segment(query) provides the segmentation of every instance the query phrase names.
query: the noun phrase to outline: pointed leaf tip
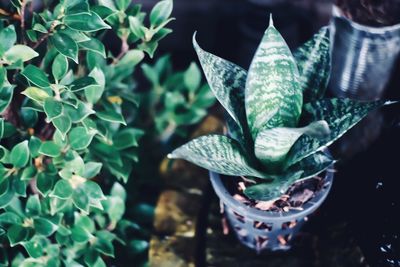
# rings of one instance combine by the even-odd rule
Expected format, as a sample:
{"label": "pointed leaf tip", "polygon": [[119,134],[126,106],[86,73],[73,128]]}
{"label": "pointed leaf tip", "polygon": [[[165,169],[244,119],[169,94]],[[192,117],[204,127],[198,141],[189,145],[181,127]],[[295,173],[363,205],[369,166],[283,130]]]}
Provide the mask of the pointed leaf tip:
{"label": "pointed leaf tip", "polygon": [[272,14],[273,13],[270,13],[269,22],[269,27],[274,27],[273,19]]}

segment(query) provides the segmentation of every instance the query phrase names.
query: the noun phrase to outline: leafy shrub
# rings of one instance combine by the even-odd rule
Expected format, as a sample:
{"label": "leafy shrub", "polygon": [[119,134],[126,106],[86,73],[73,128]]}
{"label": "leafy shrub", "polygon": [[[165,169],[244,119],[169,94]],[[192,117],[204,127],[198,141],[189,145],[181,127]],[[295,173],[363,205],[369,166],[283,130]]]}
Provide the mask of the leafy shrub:
{"label": "leafy shrub", "polygon": [[[136,148],[144,131],[134,127],[131,112],[137,106],[137,97],[134,91],[136,84],[132,76],[135,66],[141,63],[147,53],[152,58],[160,40],[172,31],[164,26],[171,21],[172,1],[164,0],[154,6],[148,20],[138,4],[131,4],[130,0],[105,0],[93,1],[81,0],[43,1],[39,10],[35,10],[31,0],[14,0],[1,12],[7,16],[0,24],[0,139],[0,238],[2,246],[1,266],[105,266],[104,257],[113,257],[115,241],[122,243],[128,242],[115,234],[118,227],[126,227],[126,221],[120,225],[125,209],[126,192],[119,182],[126,183],[132,171],[132,163],[137,160]],[[122,44],[116,49],[111,46],[114,42]]]}

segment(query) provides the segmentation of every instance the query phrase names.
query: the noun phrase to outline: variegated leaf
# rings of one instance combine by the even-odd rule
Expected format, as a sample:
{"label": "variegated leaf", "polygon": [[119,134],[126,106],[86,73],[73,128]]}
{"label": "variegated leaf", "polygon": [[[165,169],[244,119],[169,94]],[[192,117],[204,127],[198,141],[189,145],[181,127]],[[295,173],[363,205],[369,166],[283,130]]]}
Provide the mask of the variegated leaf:
{"label": "variegated leaf", "polygon": [[193,45],[196,51],[204,73],[211,89],[218,100],[221,104],[237,123],[239,127],[243,128],[247,125],[244,104],[244,90],[246,82],[247,72],[242,68],[230,62],[212,54],[202,49],[198,44],[196,40],[196,34],[193,35]]}
{"label": "variegated leaf", "polygon": [[244,194],[250,199],[266,201],[276,199],[285,193],[290,186],[292,184],[298,179],[302,176],[303,171],[300,171],[294,174],[292,173],[288,173],[282,176],[280,180],[273,180],[272,182],[260,183],[249,187],[245,189]]}
{"label": "variegated leaf", "polygon": [[226,136],[220,135],[208,135],[197,138],[174,150],[168,157],[175,159],[184,159],[197,165],[217,173],[234,176],[251,176],[262,177],[263,175],[251,166],[243,150],[238,142]]}
{"label": "variegated leaf", "polygon": [[303,93],[303,101],[306,103],[319,99],[323,97],[328,84],[331,66],[330,59],[330,50],[329,31],[328,27],[323,27],[318,33],[313,36],[313,38],[298,48],[293,54],[296,60],[300,75],[300,83]]}
{"label": "variegated leaf", "polygon": [[298,181],[308,179],[316,176],[330,167],[334,163],[333,159],[323,152],[317,152],[307,157],[301,161],[294,165],[282,175],[278,176],[278,175],[267,177],[268,178],[273,179],[273,181],[269,183],[263,183],[252,186],[247,188],[244,192],[249,198],[257,200],[261,200],[266,201],[278,198],[283,194],[285,194],[292,184]]}
{"label": "variegated leaf", "polygon": [[299,84],[298,69],[291,52],[283,38],[273,25],[271,20],[269,27],[268,27],[252,61],[247,77],[245,92],[245,105],[248,124],[254,139],[261,127],[265,125],[269,128],[280,127],[296,127],[301,112],[302,102],[302,92]]}
{"label": "variegated leaf", "polygon": [[311,123],[307,127],[297,128],[293,128],[279,127],[271,129],[264,129],[259,132],[255,141],[254,148],[256,157],[261,161],[268,171],[273,172],[279,171],[283,168],[287,154],[295,142],[304,134],[306,134],[313,137],[324,138],[330,133],[329,127],[326,121],[322,120]]}
{"label": "variegated leaf", "polygon": [[306,104],[304,107],[303,116],[306,121],[324,120],[328,123],[330,130],[328,137],[321,139],[314,138],[307,135],[304,135],[298,139],[289,152],[286,164],[287,167],[301,160],[311,154],[329,145],[339,138],[362,119],[371,111],[385,104],[385,101],[361,102],[349,99],[340,99],[334,98],[332,99],[325,99]]}

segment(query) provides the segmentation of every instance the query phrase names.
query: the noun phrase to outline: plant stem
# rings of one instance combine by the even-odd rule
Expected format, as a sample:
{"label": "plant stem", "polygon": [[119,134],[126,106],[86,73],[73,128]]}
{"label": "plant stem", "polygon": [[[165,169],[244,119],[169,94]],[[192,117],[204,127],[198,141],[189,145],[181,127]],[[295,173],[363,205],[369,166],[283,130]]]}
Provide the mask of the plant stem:
{"label": "plant stem", "polygon": [[127,42],[127,37],[123,36],[121,39],[122,43],[121,44],[121,48],[120,52],[116,58],[115,58],[113,63],[115,64],[126,54],[129,49],[129,46]]}

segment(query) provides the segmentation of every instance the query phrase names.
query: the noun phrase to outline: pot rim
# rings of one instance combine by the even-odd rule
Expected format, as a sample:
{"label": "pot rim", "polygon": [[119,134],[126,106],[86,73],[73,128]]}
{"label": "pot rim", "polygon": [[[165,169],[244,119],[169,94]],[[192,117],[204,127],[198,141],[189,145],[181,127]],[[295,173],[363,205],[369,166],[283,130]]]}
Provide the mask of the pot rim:
{"label": "pot rim", "polygon": [[400,30],[400,23],[394,24],[394,25],[379,27],[369,26],[358,23],[342,15],[340,9],[337,5],[333,5],[332,10],[333,19],[334,18],[338,18],[342,19],[346,21],[354,28],[360,31],[366,32],[374,34],[382,34],[395,31]]}
{"label": "pot rim", "polygon": [[323,202],[326,198],[332,186],[334,174],[329,168],[333,168],[333,164],[332,164],[325,173],[324,182],[325,180],[324,186],[318,191],[312,199],[303,204],[303,210],[291,210],[287,212],[277,211],[263,211],[253,207],[248,206],[235,199],[228,191],[222,181],[220,174],[209,171],[210,179],[214,190],[222,202],[235,212],[247,218],[254,219],[252,220],[265,222],[266,220],[277,221],[291,221],[308,215],[314,212]]}

